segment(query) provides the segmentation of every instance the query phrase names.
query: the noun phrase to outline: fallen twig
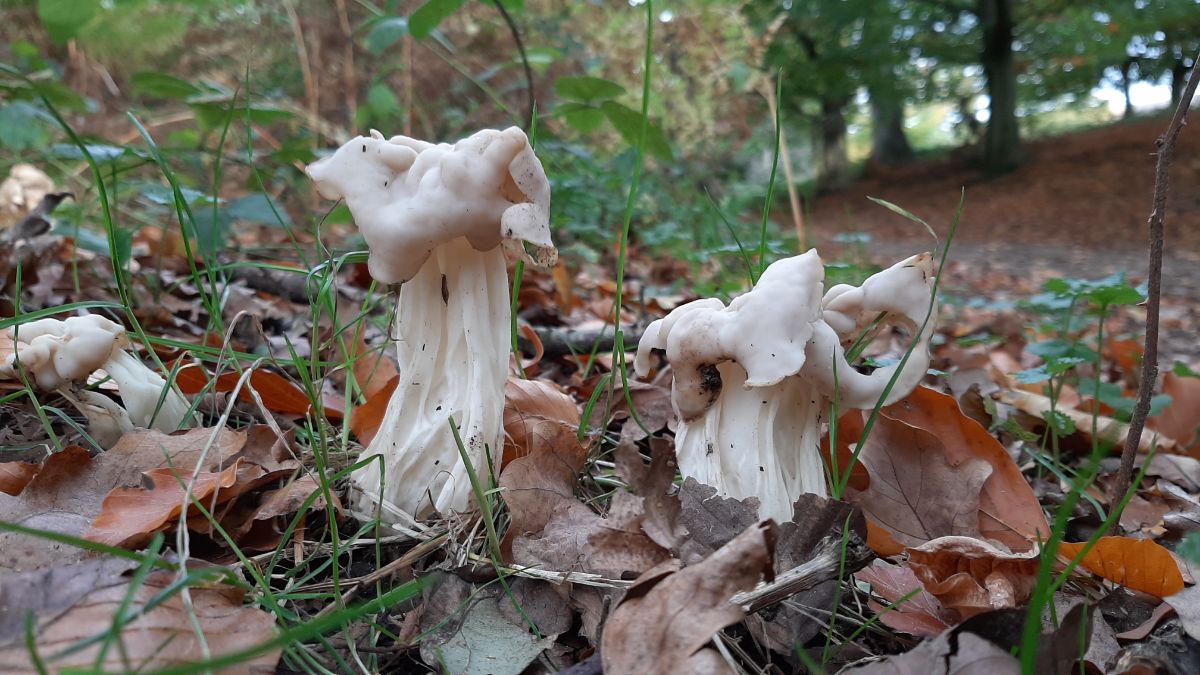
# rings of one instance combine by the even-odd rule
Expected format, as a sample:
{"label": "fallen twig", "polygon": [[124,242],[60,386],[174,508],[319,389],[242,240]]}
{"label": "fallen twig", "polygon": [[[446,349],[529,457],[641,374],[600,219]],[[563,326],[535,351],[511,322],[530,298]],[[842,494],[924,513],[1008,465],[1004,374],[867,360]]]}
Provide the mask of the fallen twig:
{"label": "fallen twig", "polygon": [[[610,325],[598,330],[581,330],[565,327],[533,327],[543,345],[545,357],[555,357],[574,353],[591,354],[594,348],[597,354],[612,351],[614,339],[614,328]],[[622,329],[626,351],[635,351],[646,326],[629,326]],[[524,354],[534,354],[534,345],[522,336],[518,344]]]}
{"label": "fallen twig", "polygon": [[[1195,93],[1200,73],[1200,55],[1196,55],[1188,82],[1166,131],[1156,142],[1158,148],[1152,209],[1149,219],[1150,233],[1150,252],[1145,340],[1141,379],[1136,403],[1122,455],[1121,465],[1113,494],[1117,500],[1128,490],[1131,482],[1134,462],[1150,406],[1152,392],[1158,376],[1158,349],[1162,262],[1163,258],[1165,207],[1169,184],[1169,172],[1178,135],[1186,123],[1187,114]],[[1116,533],[1119,524],[1114,521],[1111,532]]]}

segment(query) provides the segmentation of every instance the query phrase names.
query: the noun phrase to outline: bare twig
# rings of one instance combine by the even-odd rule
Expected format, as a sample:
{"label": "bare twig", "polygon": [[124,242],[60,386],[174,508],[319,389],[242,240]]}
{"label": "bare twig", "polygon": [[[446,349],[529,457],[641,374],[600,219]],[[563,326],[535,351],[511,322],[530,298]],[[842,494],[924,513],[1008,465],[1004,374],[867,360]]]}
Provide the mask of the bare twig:
{"label": "bare twig", "polygon": [[[1165,133],[1157,139],[1157,156],[1152,211],[1149,217],[1150,239],[1150,254],[1144,356],[1137,400],[1130,424],[1114,494],[1118,500],[1128,490],[1132,478],[1133,466],[1150,406],[1150,400],[1158,375],[1158,346],[1162,263],[1163,259],[1165,207],[1169,184],[1169,172],[1178,135],[1186,123],[1187,115],[1200,78],[1200,54],[1195,59],[1186,87]],[[1114,522],[1114,530],[1119,526]]]}
{"label": "bare twig", "polygon": [[[576,353],[590,354],[594,348],[598,353],[610,351],[614,346],[615,332],[611,326],[605,326],[599,329],[582,330],[566,327],[537,327],[533,328],[542,344],[544,357],[553,357]],[[626,326],[622,331],[626,349],[636,349],[646,326]],[[524,353],[534,354],[534,344],[522,335],[517,342]]]}
{"label": "bare twig", "polygon": [[[316,119],[319,115],[318,88],[310,62],[301,22],[291,0],[285,0],[284,7],[288,16],[292,32],[305,90],[305,95],[308,111],[311,118]],[[314,136],[314,143],[318,140]]]}
{"label": "bare twig", "polygon": [[355,43],[353,31],[346,5],[344,0],[335,0],[335,5],[344,40],[343,49],[344,81],[344,93],[347,116],[347,126],[353,129],[356,125],[357,115],[357,84],[358,80],[354,57],[354,47]]}

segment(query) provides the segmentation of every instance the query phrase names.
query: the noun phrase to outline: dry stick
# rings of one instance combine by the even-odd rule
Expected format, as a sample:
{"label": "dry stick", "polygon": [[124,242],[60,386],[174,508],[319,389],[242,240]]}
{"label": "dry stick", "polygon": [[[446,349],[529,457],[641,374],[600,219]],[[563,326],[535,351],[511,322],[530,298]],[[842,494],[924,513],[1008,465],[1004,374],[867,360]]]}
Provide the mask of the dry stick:
{"label": "dry stick", "polygon": [[[292,0],[285,0],[284,5],[293,35],[297,56],[301,69],[306,101],[310,118],[317,119],[319,111],[318,97],[319,93],[310,62],[300,19],[293,5]],[[314,144],[319,140],[314,136],[313,140]]]}
{"label": "dry stick", "polygon": [[344,93],[348,119],[348,127],[352,128],[356,127],[357,113],[357,84],[358,80],[354,57],[354,36],[345,2],[345,0],[335,0],[335,5],[341,29],[344,37],[343,58],[345,73]]}
{"label": "dry stick", "polygon": [[[785,129],[778,129],[780,145],[780,153],[787,185],[787,190],[794,228],[798,238],[799,250],[803,251],[806,247],[806,237],[804,217],[797,191],[792,164],[786,138]],[[782,121],[776,110],[778,104],[775,93],[775,88],[772,82],[768,81],[764,89],[763,95],[766,99],[772,120]]]}
{"label": "dry stick", "polygon": [[[1120,470],[1113,494],[1119,498],[1130,488],[1134,462],[1150,406],[1151,394],[1158,377],[1158,351],[1162,261],[1163,262],[1165,209],[1169,183],[1169,172],[1178,135],[1186,123],[1187,114],[1197,87],[1200,71],[1200,55],[1196,56],[1185,90],[1166,131],[1156,142],[1158,148],[1157,155],[1152,211],[1149,218],[1150,234],[1150,254],[1144,356],[1137,400],[1122,455]],[[1111,533],[1117,534],[1118,523],[1114,521]]]}

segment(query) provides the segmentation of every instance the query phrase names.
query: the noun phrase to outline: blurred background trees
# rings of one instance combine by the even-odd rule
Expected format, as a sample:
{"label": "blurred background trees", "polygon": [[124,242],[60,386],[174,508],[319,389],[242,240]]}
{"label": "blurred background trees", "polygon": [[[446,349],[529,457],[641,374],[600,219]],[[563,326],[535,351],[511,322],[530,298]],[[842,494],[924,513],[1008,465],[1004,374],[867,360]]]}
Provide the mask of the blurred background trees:
{"label": "blurred background trees", "polygon": [[[130,109],[157,135],[202,167],[234,122],[246,162],[270,159],[266,190],[285,202],[301,181],[297,165],[367,128],[451,140],[481,126],[517,124],[531,128],[528,111],[536,108],[538,142],[559,145],[556,191],[573,195],[557,217],[594,249],[605,241],[619,206],[597,196],[626,177],[639,120],[645,29],[643,2],[478,0],[0,0],[0,60],[13,70],[0,76],[0,148],[14,159],[51,148],[60,135],[42,95],[86,137],[120,145],[138,139],[124,113]],[[845,186],[865,172],[900,170],[915,158],[948,152],[994,175],[1021,165],[1026,140],[1156,111],[1177,98],[1200,41],[1200,0],[661,0],[655,3],[654,71],[649,104],[652,195],[639,204],[639,216],[656,223],[639,234],[648,239],[681,229],[700,241],[728,244],[726,228],[698,195],[706,190],[725,213],[740,213],[762,199],[775,141],[773,101],[777,87],[788,177],[804,196]]]}

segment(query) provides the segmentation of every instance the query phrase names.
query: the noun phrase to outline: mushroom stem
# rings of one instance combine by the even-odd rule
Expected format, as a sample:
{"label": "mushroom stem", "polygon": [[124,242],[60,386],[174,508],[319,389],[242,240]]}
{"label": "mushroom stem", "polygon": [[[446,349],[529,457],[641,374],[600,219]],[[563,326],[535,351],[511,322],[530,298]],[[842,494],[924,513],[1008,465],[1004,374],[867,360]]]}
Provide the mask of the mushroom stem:
{"label": "mushroom stem", "polygon": [[785,522],[792,520],[792,505],[804,492],[825,496],[827,492],[819,449],[822,417],[827,401],[801,378],[791,377],[768,387],[746,387],[746,370],[731,360],[717,365],[723,385],[718,400],[699,417],[690,421],[680,419],[676,432],[676,448],[680,472],[707,485],[721,486],[722,493],[739,498],[758,496],[760,500],[760,517]]}
{"label": "mushroom stem", "polygon": [[364,456],[379,454],[385,458],[382,470],[387,477],[404,477],[402,481],[382,479],[380,462],[372,462],[355,472],[354,481],[364,491],[359,507],[366,512],[374,511],[374,494],[419,519],[433,510],[443,513],[467,510],[471,496],[471,484],[447,420],[453,417],[475,471],[489,473],[489,452],[497,452],[502,445],[502,422],[505,380],[507,376],[510,314],[506,262],[501,247],[478,252],[461,236],[438,247],[414,278],[400,286],[395,323],[400,379],[377,434]]}

